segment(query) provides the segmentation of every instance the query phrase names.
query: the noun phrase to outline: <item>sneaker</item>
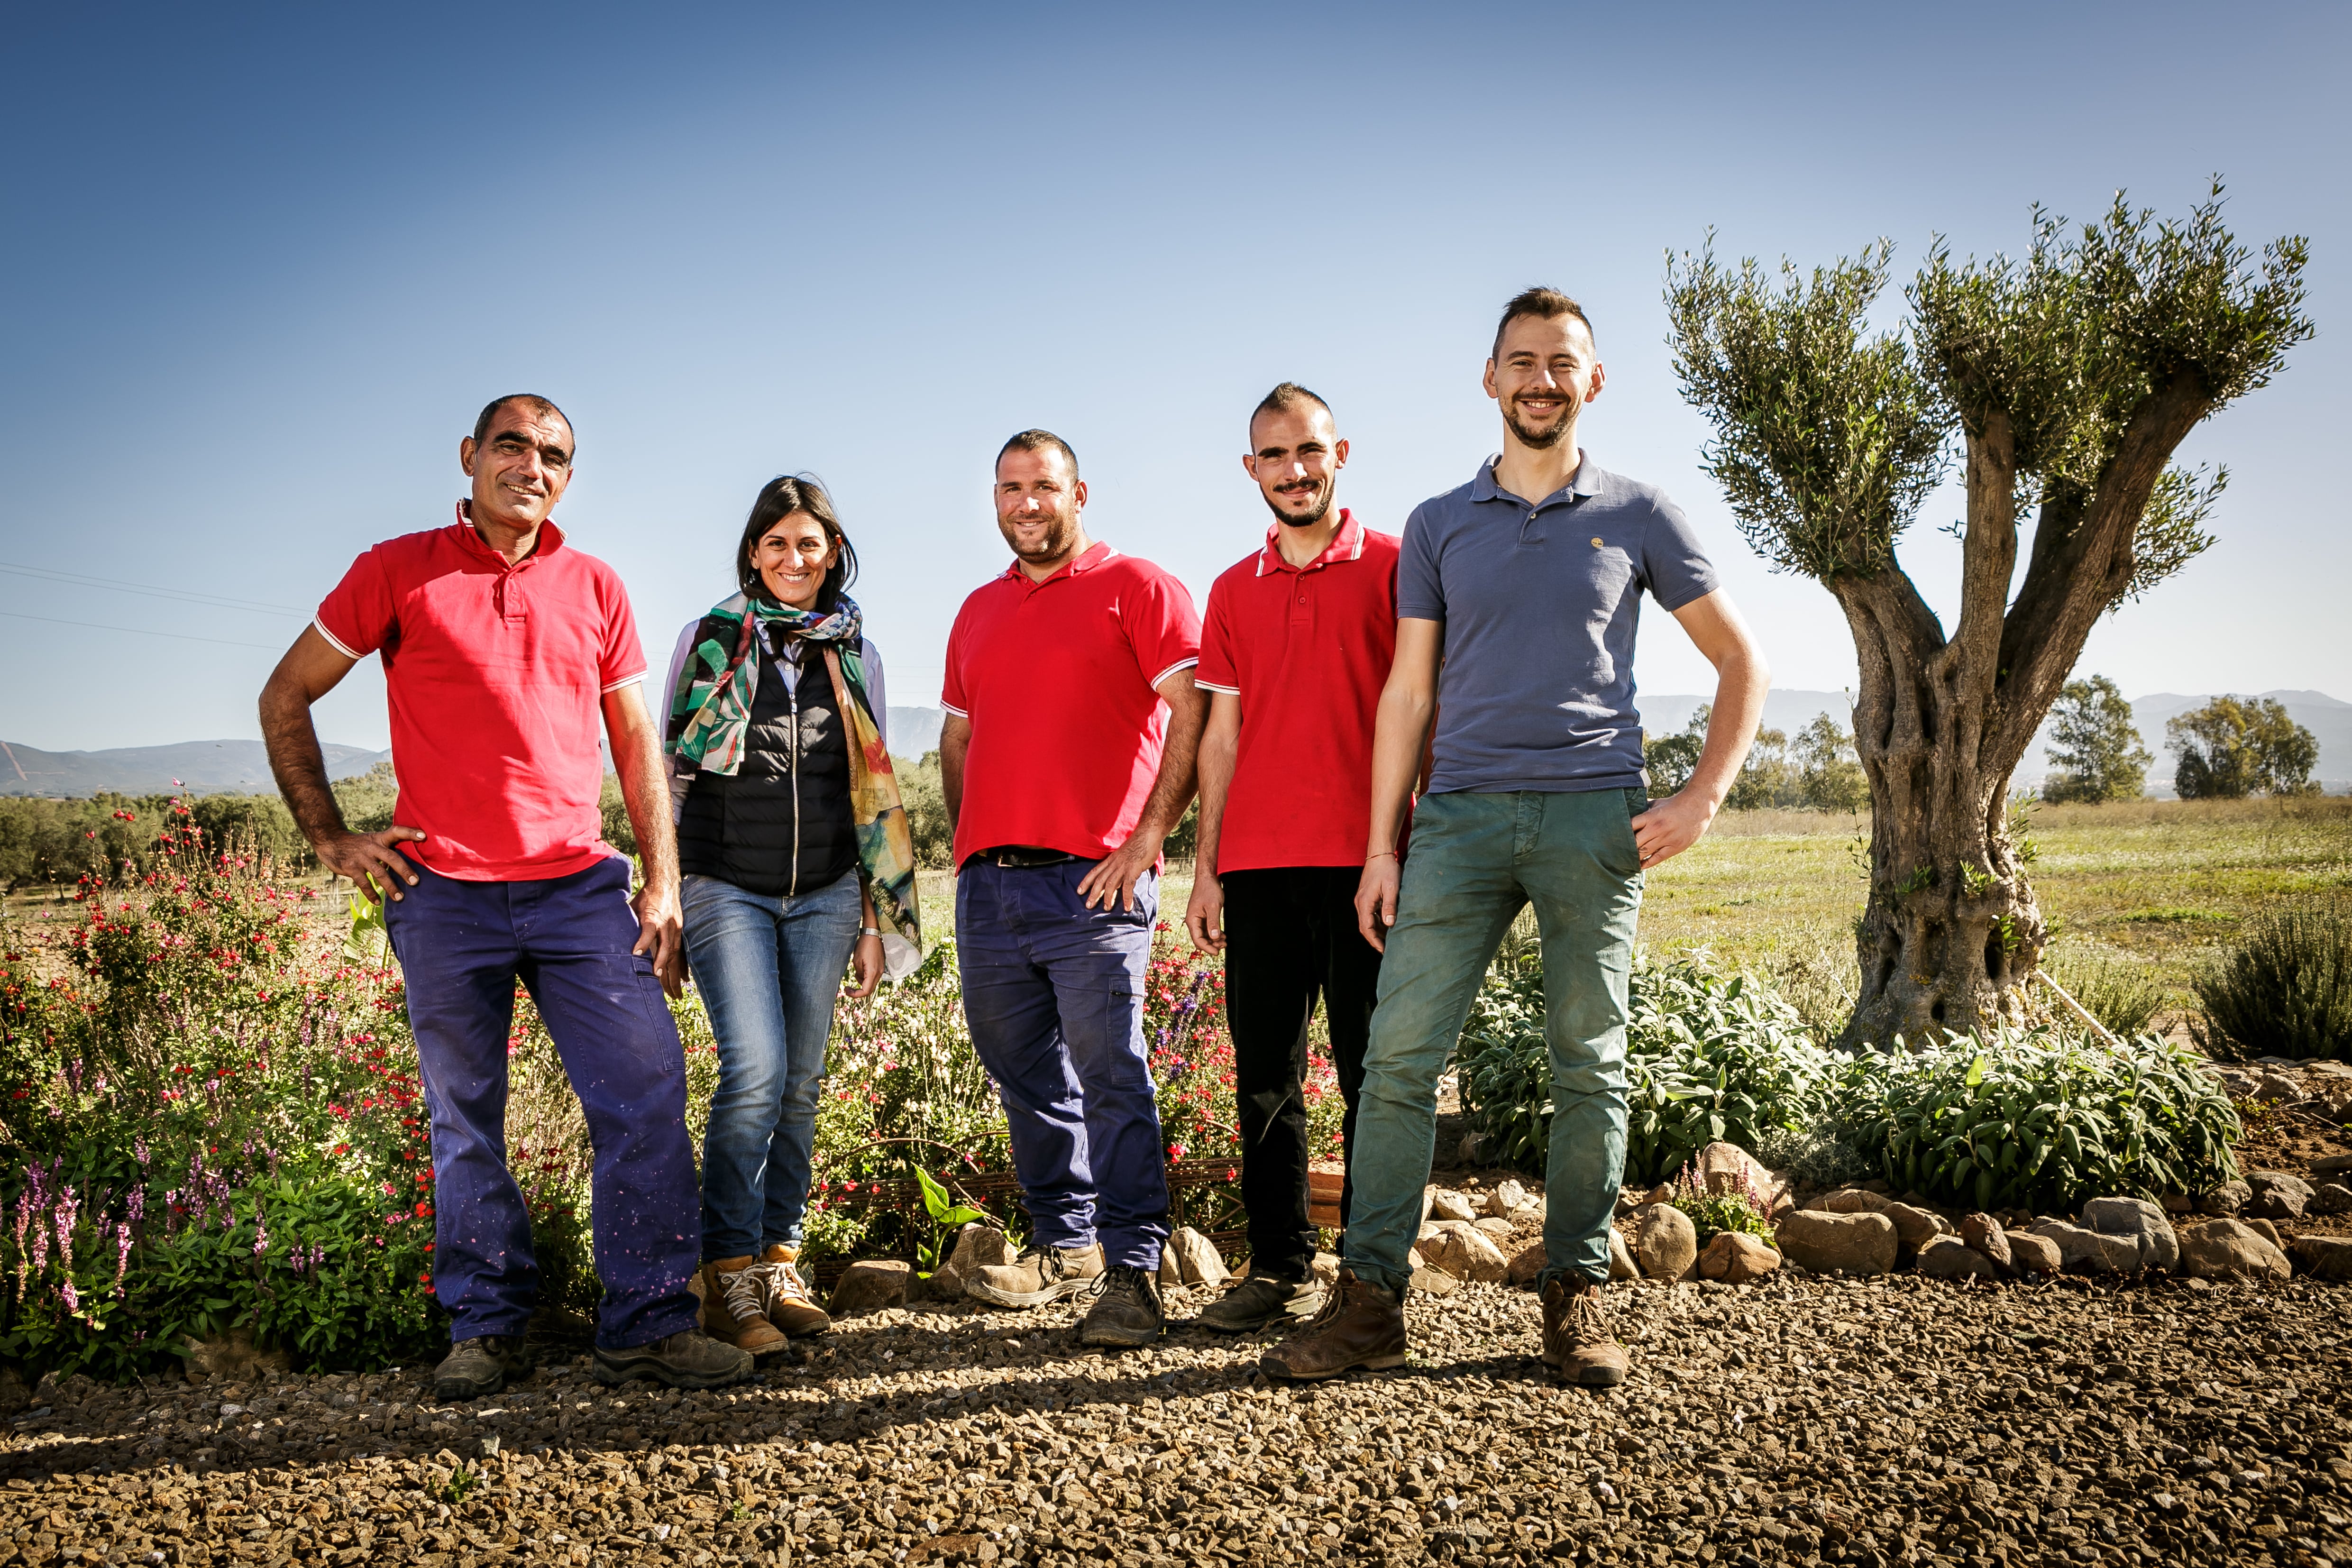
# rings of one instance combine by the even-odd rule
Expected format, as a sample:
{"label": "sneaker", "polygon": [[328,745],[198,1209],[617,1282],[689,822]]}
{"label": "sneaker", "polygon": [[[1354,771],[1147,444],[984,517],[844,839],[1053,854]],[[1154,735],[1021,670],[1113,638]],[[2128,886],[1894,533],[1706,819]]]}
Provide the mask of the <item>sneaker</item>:
{"label": "sneaker", "polygon": [[454,1343],[451,1352],[436,1368],[434,1378],[435,1399],[445,1402],[463,1401],[500,1392],[509,1381],[520,1381],[530,1374],[532,1363],[524,1351],[520,1336],[489,1336],[472,1337]]}
{"label": "sneaker", "polygon": [[982,1268],[967,1279],[964,1289],[969,1297],[1001,1307],[1019,1309],[1046,1304],[1085,1289],[1105,1271],[1099,1243],[1079,1248],[1028,1247],[1012,1264]]}
{"label": "sneaker", "polygon": [[1269,1377],[1300,1381],[1320,1381],[1357,1368],[1381,1370],[1402,1364],[1408,1357],[1408,1342],[1400,1295],[1341,1269],[1323,1312],[1306,1327],[1261,1356],[1259,1366]]}
{"label": "sneaker", "polygon": [[711,1338],[747,1352],[755,1358],[778,1353],[787,1346],[786,1335],[770,1321],[765,1305],[769,1284],[765,1270],[750,1256],[706,1262],[702,1268],[703,1300],[702,1328]]}
{"label": "sneaker", "polygon": [[798,1338],[825,1333],[833,1327],[830,1316],[814,1302],[796,1269],[797,1250],[773,1243],[766,1248],[760,1262],[766,1288],[765,1310],[769,1321],[787,1336]]}
{"label": "sneaker", "polygon": [[1104,1269],[1091,1289],[1094,1300],[1080,1325],[1079,1339],[1082,1345],[1108,1348],[1139,1348],[1154,1342],[1165,1331],[1165,1318],[1155,1279],[1138,1266],[1119,1265]]}
{"label": "sneaker", "polygon": [[617,1385],[639,1379],[651,1379],[671,1388],[705,1389],[731,1385],[751,1376],[754,1360],[747,1351],[724,1343],[699,1330],[687,1330],[646,1345],[617,1349],[595,1348],[593,1372],[600,1384]]}
{"label": "sneaker", "polygon": [[1291,1323],[1312,1319],[1327,1299],[1325,1290],[1312,1281],[1294,1282],[1252,1275],[1201,1312],[1195,1321],[1203,1327],[1223,1333],[1247,1333],[1278,1322]]}
{"label": "sneaker", "polygon": [[1601,1300],[1601,1286],[1591,1281],[1556,1278],[1545,1286],[1541,1297],[1542,1331],[1542,1360],[1569,1383],[1586,1387],[1612,1387],[1622,1383],[1628,1372],[1628,1353],[1611,1331]]}

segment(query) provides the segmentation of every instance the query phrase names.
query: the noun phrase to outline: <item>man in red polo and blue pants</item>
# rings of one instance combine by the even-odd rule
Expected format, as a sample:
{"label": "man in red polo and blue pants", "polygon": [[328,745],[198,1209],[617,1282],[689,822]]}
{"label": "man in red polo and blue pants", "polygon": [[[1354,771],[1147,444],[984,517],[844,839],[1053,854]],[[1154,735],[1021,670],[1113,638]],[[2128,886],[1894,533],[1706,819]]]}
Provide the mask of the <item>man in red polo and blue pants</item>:
{"label": "man in red polo and blue pants", "polygon": [[[677,862],[656,731],[638,691],[646,665],[625,589],[610,566],[571,547],[550,516],[572,477],[574,442],[569,420],[547,399],[524,394],[493,401],[458,447],[472,489],[452,525],[385,542],[361,555],[272,675],[261,698],[261,721],[276,777],[304,834],[329,868],[388,895],[387,931],[401,964],[430,1119],[436,1191],[434,1287],[452,1320],[453,1351],[435,1373],[435,1396],[448,1401],[494,1393],[530,1369],[522,1341],[538,1296],[528,1210],[506,1162],[507,1046],[518,979],[530,990],[580,1098],[592,1141],[595,1268],[602,1284],[594,1371],[607,1384],[648,1377],[673,1386],[711,1388],[749,1376],[753,1358],[701,1334],[689,1282],[700,1261],[698,1185],[686,1124],[683,1050],[661,993],[682,983]],[[394,827],[373,835],[350,832],[330,790],[310,708],[370,652],[382,653],[399,793]],[[644,887],[632,900],[630,864],[601,838],[602,720],[644,860]]]}
{"label": "man in red polo and blue pants", "polygon": [[942,775],[958,868],[956,931],[966,1014],[977,1053],[999,1086],[1033,1229],[1030,1245],[1013,1264],[974,1271],[966,1293],[995,1305],[1028,1308],[1090,1289],[1081,1342],[1108,1347],[1148,1345],[1165,1327],[1155,1280],[1169,1214],[1160,1130],[1141,1020],[1162,842],[1189,803],[1205,700],[1192,678],[1200,646],[1199,622],[1183,584],[1157,566],[1087,539],[1081,515],[1087,494],[1070,447],[1053,433],[1030,429],[1012,437],[999,454],[993,491],[1001,531],[1016,556],[1011,568],[968,597],[949,637],[943,688]]}
{"label": "man in red polo and blue pants", "polygon": [[[1311,1315],[1322,1298],[1309,1279],[1318,1236],[1308,1218],[1308,1135],[1305,1082],[1309,1022],[1321,997],[1342,1104],[1342,1151],[1352,1152],[1354,1121],[1381,957],[1359,931],[1353,904],[1370,819],[1368,789],[1377,706],[1395,650],[1398,537],[1370,530],[1334,502],[1337,479],[1349,456],[1328,405],[1312,392],[1286,381],[1253,411],[1246,468],[1276,517],[1260,549],[1220,575],[1210,592],[1197,683],[1213,695],[1200,753],[1199,848],[1186,927],[1202,952],[1223,952],[1252,1260],[1248,1279],[1202,1313],[1204,1327],[1236,1333]],[[1342,1182],[1342,1225],[1352,1193]]]}

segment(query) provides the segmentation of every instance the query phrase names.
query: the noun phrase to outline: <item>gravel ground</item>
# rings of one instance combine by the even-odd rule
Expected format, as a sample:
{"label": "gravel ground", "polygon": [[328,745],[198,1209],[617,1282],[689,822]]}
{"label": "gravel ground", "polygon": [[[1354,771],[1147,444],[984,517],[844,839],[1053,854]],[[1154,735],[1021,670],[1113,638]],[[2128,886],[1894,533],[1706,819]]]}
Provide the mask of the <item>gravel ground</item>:
{"label": "gravel ground", "polygon": [[[1621,1285],[1610,1298],[1634,1359],[1632,1381],[1607,1394],[1554,1388],[1539,1375],[1533,1296],[1479,1284],[1412,1305],[1416,1363],[1304,1390],[1270,1387],[1255,1372],[1255,1345],[1180,1327],[1157,1349],[1106,1358],[1076,1346],[1074,1304],[1016,1314],[961,1306],[887,1310],[854,1319],[755,1385],[705,1395],[599,1389],[576,1355],[471,1408],[431,1404],[421,1372],[114,1390],[71,1380],[0,1440],[0,1563],[935,1563],[1419,1561],[1624,1563],[2352,1562],[2352,1288],[2159,1283],[2105,1289],[2077,1280],[1970,1290],[1904,1276],[1857,1283],[1784,1275],[1761,1287]],[[1177,1316],[1203,1303],[1198,1291],[1171,1294]]]}

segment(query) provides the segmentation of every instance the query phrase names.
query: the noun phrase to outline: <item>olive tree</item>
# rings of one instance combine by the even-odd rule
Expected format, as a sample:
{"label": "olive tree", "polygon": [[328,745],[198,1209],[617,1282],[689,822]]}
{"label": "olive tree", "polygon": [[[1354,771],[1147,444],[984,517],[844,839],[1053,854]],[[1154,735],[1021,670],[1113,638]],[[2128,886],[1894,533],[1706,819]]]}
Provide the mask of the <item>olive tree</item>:
{"label": "olive tree", "polygon": [[[1853,736],[1872,804],[1870,894],[1857,933],[1861,989],[1846,1042],[1917,1039],[2015,1017],[2049,931],[2006,819],[2010,781],[2100,616],[2174,574],[2210,542],[2202,526],[2227,475],[2194,476],[2169,466],[2173,452],[2200,421],[2268,380],[2311,327],[2302,305],[2306,241],[2284,237],[2254,257],[2222,225],[2220,185],[2183,220],[2161,220],[2118,199],[2101,221],[2077,230],[2037,209],[2026,257],[1957,261],[1939,239],[1906,291],[1908,315],[1891,331],[1873,331],[1867,317],[1890,276],[1887,243],[1803,275],[1785,260],[1776,281],[1751,259],[1727,268],[1707,250],[1670,259],[1666,291],[1681,384],[1716,432],[1705,457],[1747,540],[1776,569],[1810,574],[1829,589],[1847,618],[1860,663]],[[1966,484],[1958,620],[1945,627],[1898,560],[1897,543],[1957,459]]]}

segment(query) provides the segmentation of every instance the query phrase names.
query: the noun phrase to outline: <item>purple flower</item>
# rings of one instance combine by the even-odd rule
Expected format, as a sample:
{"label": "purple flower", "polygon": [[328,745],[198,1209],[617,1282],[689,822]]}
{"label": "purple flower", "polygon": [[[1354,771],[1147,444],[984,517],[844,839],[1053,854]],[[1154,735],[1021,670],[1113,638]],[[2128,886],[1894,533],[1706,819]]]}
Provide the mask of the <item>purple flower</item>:
{"label": "purple flower", "polygon": [[256,1237],[252,1248],[253,1255],[257,1258],[264,1255],[268,1246],[268,1238],[263,1215],[257,1209],[256,1221]]}
{"label": "purple flower", "polygon": [[118,1300],[122,1299],[125,1293],[125,1282],[127,1276],[127,1259],[131,1242],[131,1226],[126,1222],[116,1226],[118,1255],[117,1279],[113,1293]]}
{"label": "purple flower", "polygon": [[150,1163],[150,1155],[148,1146],[142,1135],[134,1141],[134,1153],[138,1163],[143,1167]]}

